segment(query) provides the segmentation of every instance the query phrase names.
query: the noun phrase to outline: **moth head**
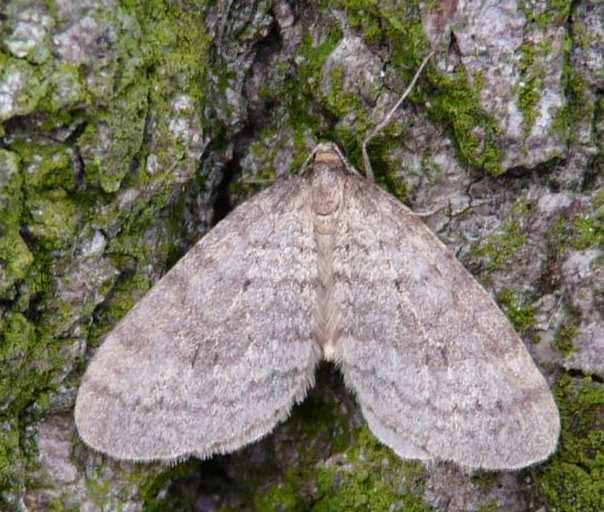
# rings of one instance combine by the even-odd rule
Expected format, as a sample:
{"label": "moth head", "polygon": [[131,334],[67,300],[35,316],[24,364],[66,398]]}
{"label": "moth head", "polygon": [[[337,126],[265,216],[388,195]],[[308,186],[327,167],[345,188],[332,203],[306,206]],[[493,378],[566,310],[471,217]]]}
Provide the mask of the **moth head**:
{"label": "moth head", "polygon": [[314,151],[314,161],[315,165],[322,164],[329,166],[340,167],[344,165],[342,158],[342,153],[336,145],[332,143],[322,143],[317,145]]}

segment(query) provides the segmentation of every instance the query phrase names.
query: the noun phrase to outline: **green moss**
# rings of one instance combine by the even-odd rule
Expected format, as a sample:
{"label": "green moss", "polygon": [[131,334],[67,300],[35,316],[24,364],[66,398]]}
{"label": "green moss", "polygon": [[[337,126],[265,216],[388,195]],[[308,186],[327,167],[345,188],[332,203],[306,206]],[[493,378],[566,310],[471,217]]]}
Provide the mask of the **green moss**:
{"label": "green moss", "polygon": [[[323,29],[324,38],[317,44],[310,35],[305,37],[298,60],[300,61],[297,75],[292,74],[282,89],[273,91],[265,90],[265,95],[280,103],[287,98],[284,111],[300,140],[312,133],[316,139],[327,139],[337,142],[354,166],[362,170],[361,141],[374,125],[361,101],[355,93],[346,91],[344,87],[344,70],[337,67],[331,69],[330,76],[321,78],[321,72],[328,57],[342,37],[341,29],[334,27]],[[501,153],[497,145],[497,127],[480,106],[478,94],[481,83],[477,76],[473,86],[462,71],[450,76],[440,74],[428,67],[410,99],[417,102],[429,101],[429,112],[433,118],[451,127],[462,157],[470,163],[495,174],[501,172]],[[321,7],[346,9],[348,19],[353,27],[361,31],[366,41],[371,44],[378,42],[391,48],[390,63],[405,81],[409,81],[429,48],[422,27],[419,2],[409,2],[401,6],[390,2],[363,2],[348,0],[325,0]],[[406,187],[399,177],[400,163],[392,159],[392,149],[400,146],[405,129],[404,120],[391,123],[368,147],[377,180],[402,200],[409,194]],[[333,127],[317,122],[317,114],[313,116],[313,100],[318,100]],[[329,89],[322,98],[317,95],[318,85],[322,79],[328,78]]]}
{"label": "green moss", "polygon": [[[107,251],[118,268],[130,266],[136,262],[166,262],[174,253],[174,241],[178,239],[182,225],[170,223],[169,212],[162,212],[162,208],[166,207],[172,195],[172,187],[167,187],[159,190],[149,202],[140,201],[136,209],[123,221],[121,233],[111,240]],[[149,236],[144,235],[149,232]]]}
{"label": "green moss", "polygon": [[29,268],[33,261],[33,257],[28,247],[19,233],[23,200],[22,185],[23,181],[18,157],[15,153],[0,149],[0,298],[8,299],[12,297],[14,285],[25,277]]}
{"label": "green moss", "polygon": [[529,334],[536,323],[535,314],[535,310],[527,299],[511,289],[503,288],[497,295],[497,300],[503,309],[517,331],[525,335]]}
{"label": "green moss", "polygon": [[318,512],[361,511],[382,511],[386,510],[412,512],[418,512],[430,510],[419,497],[422,487],[424,472],[422,463],[402,461],[387,448],[376,440],[366,427],[358,431],[355,440],[345,453],[346,460],[351,466],[320,466],[317,482],[318,486],[318,498],[311,510]]}
{"label": "green moss", "polygon": [[72,64],[66,63],[60,63],[51,73],[49,79],[50,87],[49,85],[48,97],[43,106],[50,112],[54,114],[60,113],[62,109],[76,108],[88,103],[90,99],[84,79],[78,67]]}
{"label": "green moss", "polygon": [[[356,168],[363,169],[361,149],[361,142],[373,127],[373,123],[361,101],[356,94],[346,91],[344,85],[344,70],[339,67],[333,67],[330,72],[329,81],[329,89],[325,97],[321,99],[322,104],[330,115],[340,120],[347,119],[347,121],[337,123],[333,132],[326,135],[328,139],[337,141],[347,157]],[[407,193],[406,187],[399,177],[400,165],[390,157],[390,150],[400,144],[400,139],[404,130],[401,122],[392,122],[377,137],[373,139],[368,148],[371,155],[372,165],[378,183],[386,188],[402,200],[406,199]]]}
{"label": "green moss", "polygon": [[[173,103],[179,94],[191,98],[194,104],[195,115],[201,117],[202,102],[205,96],[207,57],[209,38],[204,29],[203,14],[207,2],[193,2],[185,8],[159,0],[149,2],[131,0],[121,3],[124,11],[106,14],[110,24],[119,27],[121,31],[117,44],[121,58],[111,64],[117,68],[107,79],[108,83],[95,85],[89,92],[93,112],[78,142],[86,165],[85,170],[87,180],[108,193],[116,192],[128,177],[142,180],[142,185],[148,187],[162,179],[168,180],[176,162],[185,158],[187,141],[180,140],[172,131],[170,121],[176,114]],[[157,162],[157,175],[149,175],[144,167],[137,174],[130,177],[133,162],[144,162],[148,150],[152,150]],[[153,112],[152,138],[156,143],[143,148],[143,135],[151,112]],[[108,97],[107,89],[113,91]]]}
{"label": "green moss", "polygon": [[[294,468],[287,472],[283,482],[271,487],[256,498],[254,510],[271,511],[299,511],[328,512],[380,511],[387,510],[411,512],[422,512],[430,509],[419,498],[423,488],[424,471],[422,463],[402,461],[389,449],[377,441],[366,427],[357,430],[341,456],[342,463],[320,462],[304,469]],[[316,493],[306,497],[300,492],[301,488],[309,485],[316,488]]]}
{"label": "green moss", "polygon": [[503,269],[512,262],[513,258],[519,250],[523,247],[527,240],[527,236],[522,223],[519,219],[513,218],[504,222],[500,230],[496,233],[487,237],[479,242],[471,251],[468,257],[470,261],[477,262],[486,279],[494,272]]}
{"label": "green moss", "polygon": [[545,29],[552,26],[557,27],[564,25],[570,15],[572,4],[572,0],[550,0],[536,5],[535,3],[522,0],[519,4],[519,7],[525,15],[529,23],[533,23],[540,29]]}
{"label": "green moss", "polygon": [[[194,99],[193,116],[200,117],[206,88],[205,77],[209,39],[204,28],[204,9],[208,2],[187,2],[186,6],[175,6],[167,2],[125,1],[117,8],[95,10],[90,15],[112,27],[111,52],[84,67],[48,62],[36,67],[0,54],[0,81],[11,71],[22,73],[26,87],[18,93],[16,105],[9,116],[36,114],[13,127],[6,123],[8,151],[0,148],[0,297],[3,301],[0,329],[0,425],[11,427],[0,433],[0,487],[18,495],[36,469],[35,443],[22,436],[48,407],[65,372],[74,366],[75,344],[85,337],[98,300],[110,291],[115,275],[105,259],[99,262],[107,266],[99,270],[80,304],[62,296],[60,284],[69,287],[79,270],[82,256],[78,250],[82,240],[98,229],[114,242],[112,258],[124,275],[90,330],[92,344],[149,285],[135,265],[161,267],[182,237],[182,222],[177,236],[171,229],[170,213],[159,214],[172,199],[181,178],[172,174],[174,162],[184,159],[189,141],[176,140],[170,130],[169,121],[175,117],[174,99],[184,95]],[[150,149],[160,159],[160,170],[153,176],[140,169]],[[126,184],[136,196],[131,205],[124,206],[114,193]],[[155,250],[148,250],[156,232],[161,243]],[[78,341],[68,329],[77,323]],[[80,155],[85,162],[84,175],[80,175]],[[102,487],[98,489],[99,503],[105,499]],[[27,126],[27,140],[20,135],[23,126]]]}
{"label": "green moss", "polygon": [[579,327],[573,323],[561,325],[556,331],[554,338],[553,344],[564,356],[568,356],[577,350],[573,343],[573,339],[579,334]]}
{"label": "green moss", "polygon": [[423,466],[418,463],[402,462],[390,450],[379,444],[366,428],[358,431],[356,439],[344,455],[346,461],[343,465],[319,464],[307,477],[316,485],[316,495],[311,498],[306,498],[299,492],[303,482],[295,471],[288,472],[284,482],[271,488],[255,500],[254,510],[268,511],[349,512],[380,512],[387,510],[406,512],[425,512],[431,509],[424,504],[419,496],[423,477]]}
{"label": "green moss", "polygon": [[589,87],[582,75],[574,69],[572,58],[573,41],[570,36],[567,36],[563,49],[564,63],[562,71],[562,83],[564,88],[566,99],[565,105],[557,112],[552,124],[552,134],[560,133],[570,145],[576,141],[578,126],[593,118],[595,107],[594,103],[590,98],[588,91]]}
{"label": "green moss", "polygon": [[477,486],[481,488],[484,492],[485,495],[491,492],[498,481],[499,473],[493,471],[480,470],[472,474],[471,479],[472,484]]}
{"label": "green moss", "polygon": [[[368,116],[364,112],[359,98],[355,95],[350,93],[346,93],[343,86],[344,78],[344,69],[335,67],[331,69],[330,78],[330,90],[326,100],[326,104],[331,113],[339,118],[342,118],[351,113],[362,113],[361,119],[356,121],[362,123],[367,121]],[[363,133],[367,130],[368,126],[359,127],[359,132]]]}
{"label": "green moss", "polygon": [[559,380],[555,389],[555,396],[561,414],[562,428],[559,448],[555,455],[545,464],[535,471],[537,492],[548,509],[558,512],[595,512],[604,510],[604,414],[604,385],[587,378],[576,380],[565,374]]}
{"label": "green moss", "polygon": [[574,222],[574,229],[575,233],[571,242],[573,248],[580,250],[584,250],[593,247],[604,247],[604,224],[603,219],[589,216],[578,216]]}
{"label": "green moss", "polygon": [[22,208],[22,176],[20,170],[20,161],[18,155],[14,152],[9,151],[0,148],[0,224],[4,231],[20,220]]}
{"label": "green moss", "polygon": [[281,483],[276,485],[255,500],[254,510],[265,512],[278,512],[282,511],[293,512],[301,512],[308,509],[306,504],[298,496],[298,491],[293,483]]}
{"label": "green moss", "polygon": [[76,205],[62,189],[56,189],[27,198],[26,206],[28,211],[27,231],[39,241],[44,248],[49,250],[66,249],[73,241],[78,223],[78,215]]}
{"label": "green moss", "polygon": [[[12,275],[7,286],[21,280],[17,300],[7,308],[9,312],[3,321],[3,359],[10,358],[14,362],[2,376],[0,394],[5,402],[1,421],[17,416],[24,418],[22,408],[35,402],[36,411],[49,399],[49,386],[57,372],[64,371],[69,353],[60,354],[75,340],[59,338],[56,334],[62,324],[90,316],[95,302],[83,304],[76,312],[72,305],[60,303],[54,294],[56,279],[70,265],[71,255],[58,260],[54,251],[70,248],[80,231],[80,218],[101,228],[106,221],[117,226],[130,214],[114,209],[110,197],[98,193],[92,186],[97,185],[110,191],[116,190],[123,173],[129,173],[142,143],[144,118],[147,114],[149,80],[145,66],[153,67],[157,73],[153,78],[162,80],[162,91],[187,89],[169,82],[174,78],[165,73],[167,66],[172,68],[178,60],[163,49],[156,54],[157,61],[166,60],[166,67],[135,56],[141,46],[140,31],[131,30],[131,48],[122,47],[123,53],[118,65],[106,68],[102,74],[116,80],[114,86],[109,88],[116,96],[92,96],[80,79],[79,68],[57,68],[51,73],[43,108],[48,113],[58,109],[87,108],[73,114],[78,120],[65,110],[44,118],[38,126],[42,130],[59,128],[62,122],[75,125],[87,121],[85,133],[94,135],[101,142],[104,135],[116,145],[112,154],[118,174],[112,174],[111,160],[91,160],[90,173],[84,183],[76,183],[77,156],[67,145],[52,141],[47,137],[11,140],[11,148],[15,153],[0,151],[0,157],[11,156],[15,173],[2,173],[2,177],[13,176],[5,197],[0,190],[0,199],[7,197],[6,215],[0,215],[0,261]],[[165,202],[156,201],[151,189],[137,204],[137,210],[149,210],[147,217],[152,218]],[[86,153],[86,144],[91,140],[85,136],[77,140],[84,156],[94,155],[95,147],[92,153]],[[20,237],[20,231],[31,234],[33,255]],[[110,283],[99,283],[95,293],[105,294]],[[201,59],[200,47],[188,48],[195,59]],[[11,461],[13,475],[19,463],[16,453]],[[159,187],[154,188],[161,197],[169,197],[168,184],[164,195]],[[112,209],[105,219],[97,213]],[[123,12],[113,12],[122,20],[127,19]],[[22,163],[20,172],[15,152],[20,155]],[[39,101],[36,107],[32,102],[27,108],[38,108],[43,105]],[[105,311],[107,317],[112,317],[116,311]],[[15,426],[16,431],[27,426],[23,423]],[[171,108],[166,104],[165,112],[170,116]],[[199,92],[201,84],[196,81],[195,90]],[[203,59],[196,66],[203,69]],[[203,31],[201,23],[195,33]],[[86,335],[84,326],[79,334]],[[3,440],[0,445],[3,450],[6,445]],[[27,318],[19,312],[27,312]]]}
{"label": "green moss", "polygon": [[552,225],[547,235],[548,251],[551,257],[560,257],[570,250],[585,250],[594,247],[604,247],[604,220],[597,212],[587,215],[561,215]]}
{"label": "green moss", "polygon": [[[19,481],[22,477],[22,469],[21,458],[22,456],[19,444],[20,437],[16,422],[15,420],[3,423],[0,427],[0,490],[12,488],[19,485]],[[1,493],[0,494],[0,505],[3,505]]]}
{"label": "green moss", "polygon": [[57,498],[52,498],[49,504],[49,512],[66,512],[65,504],[63,498]]}
{"label": "green moss", "polygon": [[339,511],[368,511],[403,510],[402,502],[398,507],[397,502],[401,498],[400,494],[396,493],[388,486],[382,482],[376,482],[367,471],[354,471],[352,475],[347,475],[343,480],[337,483],[335,474],[330,473],[325,474],[320,481],[319,492],[320,498],[318,504],[312,509],[318,512]]}
{"label": "green moss", "polygon": [[[467,257],[467,264],[472,267],[475,272],[481,274],[483,279],[488,281],[492,273],[503,269],[510,265],[518,252],[525,244],[527,240],[527,235],[525,231],[525,223],[529,210],[529,205],[526,198],[520,198],[514,203],[511,213],[495,233],[484,238],[473,247]],[[502,304],[510,308],[510,318],[515,318],[519,325],[527,328],[530,323],[530,313],[526,311],[515,311],[520,305],[505,291]],[[521,305],[520,309],[525,309]]]}
{"label": "green moss", "polygon": [[27,115],[34,111],[40,101],[46,94],[48,85],[48,81],[42,76],[40,70],[23,59],[15,59],[8,57],[0,52],[0,84],[11,82],[11,85],[2,87],[11,91],[11,99],[9,108],[0,113],[0,122],[4,121],[18,115]]}
{"label": "green moss", "polygon": [[118,190],[122,181],[130,169],[131,161],[140,150],[143,138],[145,121],[148,107],[148,82],[146,80],[123,89],[120,94],[111,101],[107,109],[100,110],[95,116],[95,120],[87,125],[78,142],[82,150],[82,154],[86,162],[85,175],[89,183],[100,186],[105,192],[114,192]]}
{"label": "green moss", "polygon": [[[479,93],[481,82],[480,77],[469,78],[461,68],[452,74],[443,74],[436,71],[432,66],[428,66],[422,78],[411,95],[411,100],[426,103],[428,113],[432,119],[450,127],[461,158],[469,164],[483,169],[491,174],[497,175],[503,172],[501,164],[501,151],[498,140],[500,131],[494,118],[488,115],[480,104]],[[392,49],[392,63],[408,83],[429,48],[423,30],[418,2],[408,2],[403,9],[398,5],[376,2],[379,16],[384,18],[385,26],[382,32],[384,39]]]}
{"label": "green moss", "polygon": [[166,491],[172,482],[191,479],[198,475],[203,473],[203,462],[195,458],[182,462],[170,468],[163,467],[158,464],[151,466],[147,465],[143,466],[138,465],[128,475],[129,482],[137,489],[139,497],[143,501],[145,512],[162,512],[166,510],[193,510],[197,498],[196,494],[178,492],[170,496],[169,506],[164,498]]}
{"label": "green moss", "polygon": [[[182,6],[161,0],[146,1],[130,0],[126,3],[141,23],[141,30],[146,35],[142,53],[149,64],[145,81],[153,85],[147,90],[150,109],[161,113],[153,127],[154,139],[161,142],[151,148],[157,162],[158,174],[149,175],[147,169],[143,169],[141,177],[144,185],[164,179],[171,181],[175,161],[182,160],[187,150],[185,146],[189,141],[184,141],[174,134],[169,122],[174,114],[175,89],[193,100],[193,114],[201,119],[207,84],[207,72],[210,38],[205,29],[204,18],[207,1],[194,1],[190,5]],[[131,41],[127,44],[134,47],[137,41]]]}
{"label": "green moss", "polygon": [[304,140],[308,132],[314,133],[317,138],[330,137],[322,126],[313,106],[313,101],[318,99],[319,86],[321,79],[321,71],[328,57],[335,48],[342,37],[342,33],[338,26],[328,27],[323,39],[316,43],[310,35],[305,37],[300,48],[299,57],[300,63],[296,69],[292,70],[284,81],[282,91],[276,91],[274,98],[281,98],[289,123],[296,132],[297,146],[302,149]]}
{"label": "green moss", "polygon": [[[320,396],[320,390],[314,391],[297,407],[294,418],[289,427],[289,431],[299,439],[307,439],[308,458],[303,461],[312,463],[317,456],[321,455],[320,446],[324,441],[328,441],[330,451],[336,453],[345,449],[351,441],[351,432],[349,432],[347,418],[340,413],[337,402]],[[326,368],[319,368],[319,379],[325,380]]]}
{"label": "green moss", "polygon": [[67,191],[74,192],[76,185],[76,174],[74,170],[74,162],[75,156],[71,150],[64,145],[44,138],[35,141],[28,139],[16,139],[11,145],[11,149],[19,154],[23,169],[24,187],[38,190],[61,188]]}
{"label": "green moss", "polygon": [[[410,101],[426,102],[430,116],[437,121],[450,127],[462,159],[493,174],[501,174],[501,151],[499,147],[499,130],[494,119],[489,116],[480,105],[479,94],[481,83],[479,77],[474,77],[474,84],[460,69],[453,75],[442,75],[429,66],[411,96]],[[321,3],[323,8],[334,8],[345,9],[351,25],[360,31],[369,45],[379,42],[391,49],[390,63],[407,83],[412,77],[429,48],[423,31],[420,2],[407,2],[403,4],[388,2],[345,0],[326,0]],[[326,98],[325,105],[331,116],[341,119],[345,116],[353,120],[353,126],[343,127],[337,124],[334,132],[319,133],[319,138],[327,138],[339,143],[354,165],[360,169],[360,142],[371,127],[367,114],[356,96],[344,93],[341,86],[342,80],[341,71],[336,68],[331,75],[331,90]],[[372,163],[387,154],[389,149],[400,145],[400,126],[398,137],[389,137],[382,134],[381,141],[376,140],[368,147]],[[301,72],[302,77],[312,76],[312,85],[316,88],[320,69],[334,42],[331,41],[315,53],[321,58],[314,60],[309,72]],[[386,163],[385,169],[376,169],[376,176],[383,172],[389,182],[396,183],[396,172],[386,159],[381,163]]]}
{"label": "green moss", "polygon": [[519,98],[519,107],[522,113],[524,121],[524,133],[525,137],[529,136],[536,120],[537,114],[537,109],[541,96],[541,92],[543,88],[543,79],[545,72],[541,64],[545,56],[551,52],[551,44],[548,40],[537,44],[530,41],[526,41],[520,46],[519,51],[521,56],[520,65],[521,84],[518,92]]}
{"label": "green moss", "polygon": [[478,510],[478,512],[496,512],[500,509],[497,500],[492,500],[481,506]]}
{"label": "green moss", "polygon": [[342,38],[342,32],[338,27],[334,27],[328,31],[325,37],[320,43],[316,44],[310,35],[306,35],[304,39],[300,50],[301,62],[298,68],[298,75],[304,87],[308,88],[306,92],[312,94],[317,86],[321,79],[321,71],[327,59]]}
{"label": "green moss", "polygon": [[[401,201],[406,201],[409,197],[409,190],[405,182],[398,175],[396,171],[401,169],[403,167],[395,162],[393,162],[395,170],[379,171],[385,167],[385,164],[380,165],[381,163],[386,161],[386,156],[382,153],[374,153],[374,164],[371,166],[378,171],[378,176],[376,176],[376,182]],[[381,148],[386,151],[386,144]],[[375,143],[379,144],[380,140]]]}
{"label": "green moss", "polygon": [[[446,75],[436,71],[432,66],[428,66],[416,88],[411,95],[411,101],[425,102],[430,118],[450,127],[461,158],[470,164],[483,169],[492,174],[500,174],[503,170],[501,166],[501,151],[499,147],[499,130],[495,120],[484,111],[480,104],[479,91],[481,84],[479,77],[474,77],[473,82],[460,67],[455,73]],[[402,10],[398,5],[379,2],[379,15],[383,17],[386,23],[383,32],[384,39],[392,49],[392,63],[408,83],[428,50],[429,46],[426,41],[421,20],[419,3],[409,1]]]}
{"label": "green moss", "polygon": [[30,389],[20,389],[23,382],[29,380],[27,375],[28,363],[32,361],[32,357],[37,339],[34,325],[20,313],[12,312],[5,315],[0,321],[0,366],[5,369],[0,375],[0,405],[3,409],[13,405],[13,401],[20,396],[27,398],[32,393]]}
{"label": "green moss", "polygon": [[97,506],[101,511],[107,508],[108,497],[112,491],[113,483],[111,478],[104,478],[99,474],[98,474],[86,479],[87,495],[91,502]]}
{"label": "green moss", "polygon": [[[319,94],[322,69],[328,57],[341,39],[342,35],[341,29],[335,24],[322,27],[321,33],[317,39],[308,34],[304,38],[295,59],[296,65],[287,60],[279,61],[275,65],[269,81],[260,91],[260,95],[265,102],[271,106],[272,122],[259,136],[250,149],[254,163],[259,164],[253,171],[253,177],[243,175],[230,184],[229,192],[236,203],[274,179],[275,158],[293,150],[293,161],[289,169],[296,170],[305,162],[311,148],[307,144],[313,139],[321,139],[336,140],[334,133],[321,119],[321,115],[317,110],[317,100],[326,110],[330,110],[325,98],[321,98]],[[223,136],[220,132],[217,136],[217,145]]]}
{"label": "green moss", "polygon": [[580,333],[581,311],[571,304],[564,304],[565,317],[564,322],[557,327],[554,337],[553,344],[556,349],[562,353],[565,357],[570,355],[577,350],[573,342],[574,338]]}
{"label": "green moss", "polygon": [[120,278],[112,289],[110,295],[104,302],[101,308],[96,311],[95,322],[91,327],[88,338],[89,342],[92,346],[98,345],[100,338],[110,330],[142,297],[151,286],[149,279],[145,276],[139,273],[128,273],[120,277]]}
{"label": "green moss", "polygon": [[495,120],[484,111],[480,104],[478,90],[470,84],[468,77],[462,70],[458,70],[454,75],[438,75],[432,71],[428,76],[433,90],[428,94],[430,106],[428,111],[432,118],[450,125],[462,159],[470,164],[484,169],[491,174],[497,175],[503,172],[501,164],[501,152],[498,139],[500,132]]}
{"label": "green moss", "polygon": [[9,229],[4,235],[0,237],[0,298],[8,298],[10,295],[10,291],[15,283],[25,278],[27,272],[33,261],[33,256],[28,247],[18,232],[13,229]]}
{"label": "green moss", "polygon": [[33,336],[33,326],[21,313],[14,313],[3,318],[2,329],[1,328],[4,342],[2,346],[2,354],[5,362],[11,361],[16,362],[23,359],[26,353],[25,348]]}

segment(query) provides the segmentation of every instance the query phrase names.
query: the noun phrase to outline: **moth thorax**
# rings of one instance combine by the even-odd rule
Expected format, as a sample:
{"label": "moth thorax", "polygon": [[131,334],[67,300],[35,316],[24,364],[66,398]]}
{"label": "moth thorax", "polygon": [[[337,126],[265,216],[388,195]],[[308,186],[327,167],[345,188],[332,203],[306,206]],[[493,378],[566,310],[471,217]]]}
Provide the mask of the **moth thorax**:
{"label": "moth thorax", "polygon": [[323,360],[329,361],[337,363],[341,362],[342,358],[342,352],[340,344],[334,342],[330,342],[322,346],[323,354]]}
{"label": "moth thorax", "polygon": [[343,177],[340,169],[331,167],[321,163],[315,165],[311,183],[312,199],[312,210],[315,215],[326,216],[336,213],[341,205],[343,192]]}

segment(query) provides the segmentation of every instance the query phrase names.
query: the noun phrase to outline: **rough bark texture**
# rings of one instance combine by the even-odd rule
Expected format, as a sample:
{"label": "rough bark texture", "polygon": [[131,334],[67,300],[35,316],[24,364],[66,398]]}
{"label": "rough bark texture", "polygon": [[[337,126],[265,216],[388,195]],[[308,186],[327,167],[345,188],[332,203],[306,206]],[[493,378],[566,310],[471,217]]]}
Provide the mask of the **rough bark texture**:
{"label": "rough bark texture", "polygon": [[[320,2],[163,0],[9,0],[0,6],[0,510],[95,510],[471,511],[522,510],[570,512],[604,510],[604,3],[596,0],[487,0],[483,2],[325,0]],[[318,140],[336,141],[359,168],[361,139],[393,103],[430,47],[439,52],[399,117],[368,149],[379,184],[417,211],[447,206],[427,220],[431,227],[496,298],[514,324],[554,389],[562,417],[560,448],[548,462],[519,472],[465,474],[453,465],[402,462],[368,433],[354,400],[334,366],[322,366],[315,390],[271,436],[239,452],[203,462],[193,460],[174,466],[119,464],[88,450],[75,435],[72,410],[83,368],[106,332],[176,260],[226,212],[274,178],[296,170]]]}

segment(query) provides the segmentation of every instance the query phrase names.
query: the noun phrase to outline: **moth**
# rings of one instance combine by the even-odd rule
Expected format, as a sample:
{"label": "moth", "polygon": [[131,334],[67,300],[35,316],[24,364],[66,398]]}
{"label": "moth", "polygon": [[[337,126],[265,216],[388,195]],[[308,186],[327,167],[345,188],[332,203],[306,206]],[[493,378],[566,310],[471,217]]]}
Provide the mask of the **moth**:
{"label": "moth", "polygon": [[333,143],[317,146],[309,163],[297,176],[276,183],[243,203],[202,238],[110,332],[93,358],[83,378],[75,405],[75,420],[80,435],[88,446],[118,459],[137,461],[173,461],[233,451],[266,435],[284,418],[314,383],[315,368],[321,359],[337,362],[348,388],[353,390],[372,433],[402,458],[453,461],[465,467],[504,470],[520,468],[546,459],[556,448],[560,427],[559,414],[547,384],[517,333],[486,291],[414,213],[353,168]]}

